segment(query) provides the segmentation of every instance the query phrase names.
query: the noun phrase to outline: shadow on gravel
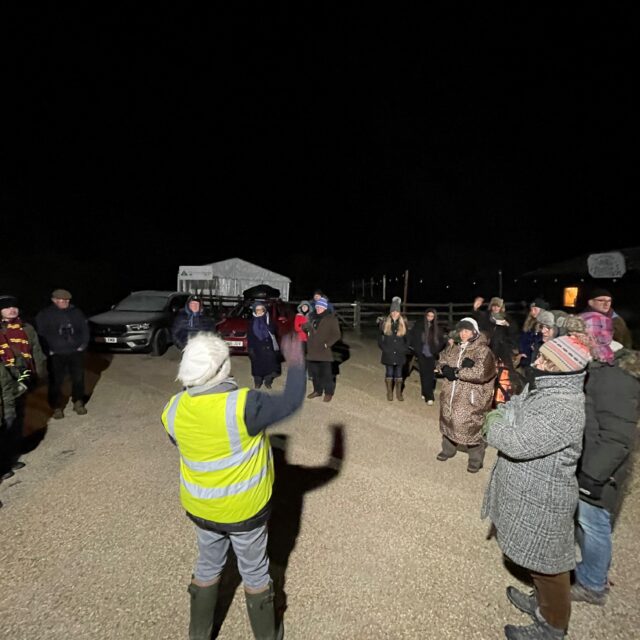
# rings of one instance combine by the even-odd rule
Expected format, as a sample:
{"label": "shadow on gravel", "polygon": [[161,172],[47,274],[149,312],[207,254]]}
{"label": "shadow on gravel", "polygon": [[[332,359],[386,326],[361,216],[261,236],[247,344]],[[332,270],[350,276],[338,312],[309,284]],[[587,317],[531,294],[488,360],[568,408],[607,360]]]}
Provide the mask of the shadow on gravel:
{"label": "shadow on gravel", "polygon": [[332,366],[332,373],[335,377],[340,374],[340,365],[341,365],[350,359],[351,355],[350,350],[350,346],[341,339],[332,346],[333,359]]}
{"label": "shadow on gravel", "polygon": [[[335,479],[340,473],[345,454],[344,425],[331,425],[332,443],[327,463],[323,466],[313,467],[291,464],[287,460],[288,435],[274,434],[270,436],[274,456],[275,478],[272,500],[272,513],[269,523],[268,553],[270,560],[270,572],[274,583],[276,616],[279,620],[287,608],[285,585],[285,575],[291,553],[295,548],[301,525],[305,493],[319,488]],[[236,591],[242,582],[237,570],[235,555],[230,551],[222,577],[214,620],[214,629],[213,638],[217,638]]]}
{"label": "shadow on gravel", "polygon": [[[49,421],[53,412],[48,403],[48,388],[46,383],[42,383],[26,397],[23,430],[22,452],[27,453],[34,450],[45,438]],[[103,371],[109,367],[113,358],[113,354],[103,353],[87,352],[85,358],[85,388],[86,400],[89,400],[97,385]],[[66,406],[70,397],[70,381],[67,377],[62,389],[62,399]]]}

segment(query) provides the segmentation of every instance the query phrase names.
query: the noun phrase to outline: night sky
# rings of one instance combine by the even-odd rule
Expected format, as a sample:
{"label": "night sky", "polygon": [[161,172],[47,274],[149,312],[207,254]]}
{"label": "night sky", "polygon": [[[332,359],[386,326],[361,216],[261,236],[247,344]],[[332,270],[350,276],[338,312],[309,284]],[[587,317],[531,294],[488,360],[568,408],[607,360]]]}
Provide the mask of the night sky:
{"label": "night sky", "polygon": [[107,8],[101,13],[32,11],[12,18],[13,47],[5,61],[4,168],[0,177],[3,230],[3,289],[38,306],[56,285],[74,290],[79,306],[105,308],[132,288],[174,288],[179,264],[202,264],[237,256],[290,276],[293,296],[304,297],[319,285],[335,299],[350,299],[352,280],[411,272],[411,298],[468,300],[477,291],[491,297],[497,268],[505,272],[505,283],[524,271],[589,251],[603,251],[638,243],[620,228],[622,218],[637,215],[637,201],[631,198],[632,87],[638,75],[625,42],[556,49],[514,38],[511,45],[464,42],[430,46],[435,27],[418,18],[317,13],[304,15],[275,8],[249,14]]}

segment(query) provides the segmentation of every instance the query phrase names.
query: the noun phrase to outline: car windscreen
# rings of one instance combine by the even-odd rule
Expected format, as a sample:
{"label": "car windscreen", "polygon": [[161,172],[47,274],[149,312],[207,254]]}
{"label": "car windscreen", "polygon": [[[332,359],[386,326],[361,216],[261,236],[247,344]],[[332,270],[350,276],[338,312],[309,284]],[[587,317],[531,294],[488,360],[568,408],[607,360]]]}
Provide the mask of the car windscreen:
{"label": "car windscreen", "polygon": [[251,307],[248,305],[238,305],[232,309],[229,313],[229,318],[234,318],[238,317],[241,318],[246,319],[250,318],[252,314]]}
{"label": "car windscreen", "polygon": [[165,297],[148,295],[130,295],[124,299],[115,306],[115,310],[124,311],[160,312],[165,309],[167,302],[167,298]]}

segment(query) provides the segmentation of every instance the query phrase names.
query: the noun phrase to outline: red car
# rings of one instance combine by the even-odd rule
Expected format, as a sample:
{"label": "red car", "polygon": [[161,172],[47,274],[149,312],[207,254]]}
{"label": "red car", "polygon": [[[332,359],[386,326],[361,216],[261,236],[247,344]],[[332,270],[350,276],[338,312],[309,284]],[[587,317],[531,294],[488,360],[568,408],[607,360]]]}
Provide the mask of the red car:
{"label": "red car", "polygon": [[[216,326],[216,331],[229,346],[231,354],[248,354],[248,342],[247,335],[252,315],[252,306],[255,300],[245,300],[234,307]],[[271,321],[276,325],[276,336],[278,340],[284,335],[293,331],[295,312],[291,305],[279,299],[260,300],[266,305]]]}

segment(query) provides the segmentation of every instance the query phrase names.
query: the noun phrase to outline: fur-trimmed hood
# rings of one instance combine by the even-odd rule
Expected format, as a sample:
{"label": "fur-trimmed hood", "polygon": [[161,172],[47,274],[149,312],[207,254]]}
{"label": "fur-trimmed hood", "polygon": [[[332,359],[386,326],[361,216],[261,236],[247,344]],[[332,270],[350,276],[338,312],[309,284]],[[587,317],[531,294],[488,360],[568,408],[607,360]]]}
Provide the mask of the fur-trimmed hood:
{"label": "fur-trimmed hood", "polygon": [[624,348],[615,353],[615,358],[614,362],[617,366],[625,371],[635,378],[640,380],[640,351]]}

